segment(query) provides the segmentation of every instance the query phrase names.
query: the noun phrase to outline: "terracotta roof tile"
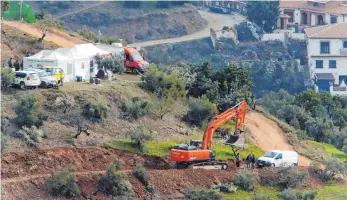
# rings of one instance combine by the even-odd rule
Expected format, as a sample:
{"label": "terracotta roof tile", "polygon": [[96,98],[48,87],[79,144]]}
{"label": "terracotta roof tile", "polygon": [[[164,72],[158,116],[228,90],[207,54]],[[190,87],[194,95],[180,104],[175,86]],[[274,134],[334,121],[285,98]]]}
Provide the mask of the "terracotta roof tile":
{"label": "terracotta roof tile", "polygon": [[347,16],[347,3],[344,3],[344,1],[338,1],[332,0],[320,1],[326,3],[320,3],[320,7],[314,7],[312,1],[292,0],[280,0],[280,7],[283,8],[291,8],[293,9],[298,8],[311,11],[315,11],[320,12],[332,14],[346,14]]}
{"label": "terracotta roof tile", "polygon": [[339,23],[321,26],[310,28],[305,29],[305,31],[306,35],[310,38],[320,38],[325,39],[323,38],[336,39],[347,39],[347,22],[342,22],[344,23]]}

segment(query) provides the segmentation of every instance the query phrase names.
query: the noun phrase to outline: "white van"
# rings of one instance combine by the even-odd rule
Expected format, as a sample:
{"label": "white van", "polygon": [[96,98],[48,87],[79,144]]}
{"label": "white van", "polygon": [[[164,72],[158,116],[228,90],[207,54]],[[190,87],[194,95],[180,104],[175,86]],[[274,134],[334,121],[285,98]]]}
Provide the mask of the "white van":
{"label": "white van", "polygon": [[298,166],[298,153],[294,151],[293,151],[272,150],[267,152],[264,155],[257,160],[257,166],[259,167],[270,166],[279,167],[294,166]]}

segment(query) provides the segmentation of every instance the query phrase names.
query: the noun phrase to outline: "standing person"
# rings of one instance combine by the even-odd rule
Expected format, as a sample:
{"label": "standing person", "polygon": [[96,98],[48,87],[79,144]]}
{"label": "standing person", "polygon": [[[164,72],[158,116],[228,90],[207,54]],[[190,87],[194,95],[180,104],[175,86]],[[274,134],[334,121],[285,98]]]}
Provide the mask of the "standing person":
{"label": "standing person", "polygon": [[256,159],[254,155],[255,154],[252,154],[251,165],[253,170],[255,167]]}
{"label": "standing person", "polygon": [[20,67],[19,61],[17,59],[13,65],[15,69],[15,71],[19,71]]}
{"label": "standing person", "polygon": [[24,60],[22,60],[20,64],[20,70],[23,70],[23,64]]}
{"label": "standing person", "polygon": [[12,62],[12,56],[8,61],[8,67],[11,68],[13,67]]}
{"label": "standing person", "polygon": [[251,168],[251,154],[248,154],[248,155],[246,159],[247,168]]}
{"label": "standing person", "polygon": [[240,166],[241,160],[240,155],[241,154],[237,153],[236,158],[236,167],[239,168]]}

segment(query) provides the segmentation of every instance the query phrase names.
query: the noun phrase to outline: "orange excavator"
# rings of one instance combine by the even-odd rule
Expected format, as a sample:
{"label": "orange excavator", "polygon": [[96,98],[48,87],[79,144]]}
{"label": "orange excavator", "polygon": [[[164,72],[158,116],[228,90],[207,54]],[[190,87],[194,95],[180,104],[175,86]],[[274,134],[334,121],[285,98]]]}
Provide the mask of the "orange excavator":
{"label": "orange excavator", "polygon": [[222,113],[216,116],[209,124],[204,133],[203,140],[191,140],[189,145],[187,144],[179,144],[172,148],[170,152],[170,156],[171,160],[176,162],[176,166],[178,169],[187,168],[195,168],[216,169],[220,169],[225,170],[229,167],[227,162],[220,162],[215,159],[215,154],[212,150],[212,138],[214,133],[216,129],[224,124],[230,120],[236,118],[235,131],[234,135],[231,135],[222,142],[228,145],[234,145],[239,138],[239,134],[243,129],[246,114],[247,106],[248,108],[246,101],[242,101],[235,106],[226,110]]}

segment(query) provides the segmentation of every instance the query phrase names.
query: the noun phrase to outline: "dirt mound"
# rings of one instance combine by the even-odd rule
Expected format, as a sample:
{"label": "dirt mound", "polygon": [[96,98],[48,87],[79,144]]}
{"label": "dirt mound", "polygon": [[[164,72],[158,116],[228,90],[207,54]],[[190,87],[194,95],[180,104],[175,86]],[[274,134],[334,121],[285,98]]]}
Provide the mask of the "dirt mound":
{"label": "dirt mound", "polygon": [[130,169],[135,165],[139,163],[144,165],[147,169],[169,169],[170,165],[166,160],[160,157],[127,152],[120,150],[108,150],[100,148],[53,148],[55,149],[43,150],[34,150],[29,153],[20,153],[16,152],[6,153],[2,154],[2,163],[1,174],[3,179],[27,176],[32,176],[52,173],[55,169],[69,166],[73,166],[77,172],[81,172],[105,170],[114,157],[118,157],[123,163],[124,169]]}
{"label": "dirt mound", "polygon": [[[252,112],[247,115],[246,120],[246,127],[249,133],[253,138],[255,143],[258,147],[264,151],[275,150],[294,150],[293,146],[288,143],[285,137],[285,134],[281,128],[277,124],[277,123],[272,120],[267,118],[261,114],[256,112]],[[304,157],[299,155],[299,166],[309,166],[311,162],[310,160]]]}

